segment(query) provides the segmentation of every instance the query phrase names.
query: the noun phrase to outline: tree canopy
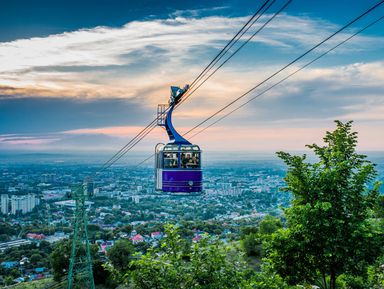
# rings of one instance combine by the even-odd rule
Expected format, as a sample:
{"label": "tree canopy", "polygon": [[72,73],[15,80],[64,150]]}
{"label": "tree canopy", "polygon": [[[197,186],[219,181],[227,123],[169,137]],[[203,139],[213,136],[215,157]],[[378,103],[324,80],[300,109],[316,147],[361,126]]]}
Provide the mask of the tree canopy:
{"label": "tree canopy", "polygon": [[235,254],[231,254],[231,249],[220,242],[209,238],[205,236],[199,242],[188,245],[180,236],[177,227],[171,225],[166,228],[166,236],[163,240],[159,249],[151,248],[146,254],[135,260],[130,264],[136,269],[126,276],[128,278],[132,277],[135,288],[149,289],[156,288],[178,289],[183,288],[208,288],[212,289],[239,288],[248,288],[244,279],[245,269],[244,264],[239,257],[238,252]]}
{"label": "tree canopy", "polygon": [[345,272],[352,274],[363,274],[366,262],[374,260],[380,252],[382,244],[370,221],[375,202],[378,198],[378,190],[379,184],[372,184],[376,174],[375,167],[366,157],[356,152],[357,140],[357,133],[352,131],[352,122],[343,123],[336,120],[336,130],[326,133],[323,146],[313,144],[308,146],[314,153],[317,158],[315,162],[308,162],[306,155],[298,156],[283,152],[276,153],[285,163],[289,167],[285,179],[287,187],[283,189],[293,194],[292,206],[284,211],[287,222],[287,228],[279,230],[274,236],[270,246],[270,252],[269,256],[275,270],[291,284],[309,283],[314,284],[320,278],[325,284],[329,283],[329,288],[335,289],[337,276]]}

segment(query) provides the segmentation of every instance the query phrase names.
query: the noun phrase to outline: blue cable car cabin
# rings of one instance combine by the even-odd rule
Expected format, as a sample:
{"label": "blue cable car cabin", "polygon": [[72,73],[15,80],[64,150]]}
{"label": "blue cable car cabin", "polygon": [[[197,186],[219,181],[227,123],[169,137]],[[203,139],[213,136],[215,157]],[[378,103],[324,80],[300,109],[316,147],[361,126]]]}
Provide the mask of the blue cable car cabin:
{"label": "blue cable car cabin", "polygon": [[192,144],[181,136],[174,128],[171,121],[172,113],[176,104],[180,101],[181,97],[187,90],[188,86],[183,89],[176,87],[171,87],[171,97],[168,109],[165,105],[159,105],[158,112],[158,125],[165,127],[170,140],[169,144],[158,144],[155,149],[155,167],[156,171],[155,176],[156,190],[174,194],[193,194],[202,192],[201,149],[196,145]]}
{"label": "blue cable car cabin", "polygon": [[156,189],[165,192],[185,194],[202,192],[202,181],[201,158],[201,149],[196,145],[158,144],[156,147]]}

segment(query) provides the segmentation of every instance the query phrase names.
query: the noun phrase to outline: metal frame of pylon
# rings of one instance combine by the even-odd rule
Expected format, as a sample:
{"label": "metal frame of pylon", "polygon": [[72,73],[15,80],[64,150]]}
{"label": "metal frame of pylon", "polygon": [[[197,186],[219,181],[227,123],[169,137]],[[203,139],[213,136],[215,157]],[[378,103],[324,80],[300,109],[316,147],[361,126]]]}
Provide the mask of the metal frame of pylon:
{"label": "metal frame of pylon", "polygon": [[88,217],[86,207],[86,200],[88,199],[89,195],[87,182],[85,182],[82,187],[80,186],[75,189],[73,197],[74,197],[76,205],[74,217],[74,229],[73,234],[71,254],[67,282],[67,289],[74,289],[78,288],[85,289],[95,289],[93,274],[93,265],[90,249],[90,245],[88,237]]}

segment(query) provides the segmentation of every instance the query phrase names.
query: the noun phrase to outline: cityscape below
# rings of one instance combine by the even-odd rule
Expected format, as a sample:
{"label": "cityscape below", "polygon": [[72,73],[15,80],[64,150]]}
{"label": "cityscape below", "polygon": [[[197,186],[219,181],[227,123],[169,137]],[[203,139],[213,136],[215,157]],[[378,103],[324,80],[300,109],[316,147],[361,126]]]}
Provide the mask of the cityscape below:
{"label": "cityscape below", "polygon": [[[159,193],[154,188],[154,169],[149,165],[138,167],[119,165],[110,168],[93,179],[90,197],[85,203],[89,218],[89,241],[98,246],[98,254],[107,258],[106,252],[120,239],[127,239],[135,246],[156,246],[164,235],[164,224],[177,224],[191,228],[190,241],[197,242],[204,233],[227,241],[239,239],[241,234],[240,227],[256,224],[267,215],[281,217],[282,209],[290,206],[291,195],[280,190],[285,186],[283,179],[286,169],[282,162],[272,156],[267,156],[262,160],[235,161],[231,160],[212,161],[204,164],[204,194],[192,196],[176,196]],[[0,165],[1,216],[0,249],[0,261],[3,274],[2,283],[12,271],[12,281],[16,283],[51,278],[53,274],[49,259],[43,257],[46,252],[50,252],[55,243],[69,238],[73,229],[75,201],[70,195],[74,185],[82,183],[85,178],[97,171],[98,166],[93,164],[47,163],[29,162],[25,163],[5,164]],[[384,154],[374,152],[370,158],[375,164],[382,182],[384,174]],[[40,260],[30,260],[34,258],[28,251],[40,256]],[[19,250],[26,247],[27,251]]]}

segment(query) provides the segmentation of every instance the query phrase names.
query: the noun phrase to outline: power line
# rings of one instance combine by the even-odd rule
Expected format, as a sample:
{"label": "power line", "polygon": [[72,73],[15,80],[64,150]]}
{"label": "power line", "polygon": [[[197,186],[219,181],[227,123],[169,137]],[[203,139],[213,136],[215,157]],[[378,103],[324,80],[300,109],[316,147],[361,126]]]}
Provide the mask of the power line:
{"label": "power line", "polygon": [[152,131],[158,126],[155,124],[143,135],[136,139],[127,150],[124,154],[120,154],[114,161],[104,168],[104,170],[108,168],[118,161],[119,160],[130,150],[135,146]]}
{"label": "power line", "polygon": [[[265,6],[270,0],[266,0],[264,3],[254,14],[246,23],[236,34],[225,46],[216,56],[204,69],[195,79],[191,84],[190,87],[193,87],[198,80],[205,75],[203,75],[203,74],[217,63],[232,47],[249,29],[260,17],[263,14],[260,14],[256,19],[256,17],[259,13]],[[272,5],[275,1],[277,0],[272,0]],[[263,13],[267,10],[269,9],[267,8]],[[237,40],[235,39],[239,36]],[[249,26],[247,25],[250,24]]]}
{"label": "power line", "polygon": [[115,163],[120,159],[131,149],[138,143],[137,141],[139,138],[139,142],[141,140],[147,135],[157,126],[156,121],[158,119],[155,119],[143,129],[133,138],[124,146],[107,161],[102,166],[96,173],[97,174],[107,169]]}
{"label": "power line", "polygon": [[[236,34],[230,41],[216,56],[206,68],[199,74],[197,78],[193,81],[191,86],[199,82],[213,67],[229,50],[233,45],[239,41],[244,34],[248,31],[250,27],[254,25],[257,20],[268,10],[275,1],[276,0],[272,0],[270,4],[266,6],[271,0],[267,0],[247,22]],[[111,166],[119,160],[147,135],[156,127],[157,118],[156,118],[151,122],[123,147],[116,153],[106,162],[105,162],[97,173],[99,173],[105,170]],[[190,93],[183,97],[182,101],[176,106],[178,107],[183,102],[185,97],[188,98],[220,68],[254,37],[258,33],[289,4],[293,0],[290,0],[277,12],[259,29],[242,45],[212,73],[195,89]],[[165,112],[170,108],[168,107]]]}
{"label": "power line", "polygon": [[155,156],[155,154],[152,154],[145,159],[136,165],[136,167],[138,167],[145,163],[147,161],[151,159],[151,158]]}
{"label": "power line", "polygon": [[[210,78],[225,64],[235,55],[247,44],[264,28],[289,5],[292,1],[293,0],[288,0],[278,11],[274,13],[274,15],[270,18],[258,29],[239,47],[224,61],[210,74],[206,77],[202,83],[201,83],[184,98],[183,99],[180,104],[184,102],[191,95],[198,89]],[[263,13],[267,11],[271,6],[274,3],[272,2],[266,9]]]}
{"label": "power line", "polygon": [[384,2],[383,0],[377,4],[370,8],[366,11],[336,31],[326,38],[315,45],[304,53],[297,57],[293,60],[265,79],[255,86],[250,89],[249,90],[230,102],[226,105],[201,122],[186,132],[184,135],[188,134],[217,115],[250,93],[287,68],[298,61],[311,52],[330,39],[339,33],[344,30],[363,17],[375,9]]}
{"label": "power line", "polygon": [[192,138],[198,135],[230,115],[243,107],[252,101],[264,94],[270,90],[296,74],[321,58],[331,52],[351,39],[357,35],[364,31],[378,22],[384,19],[384,16],[381,16],[381,17],[370,23],[347,38],[341,42],[312,60],[303,66],[291,73],[290,74],[271,86],[255,96],[250,99],[233,110],[224,115],[215,121],[190,137],[191,138]]}
{"label": "power line", "polygon": [[[239,100],[247,95],[253,91],[258,87],[284,70],[327,41],[375,9],[379,6],[384,3],[384,0],[383,0],[366,11],[345,25],[329,36],[295,59],[249,90],[201,122],[185,133],[183,136],[193,131],[224,110],[232,105]],[[382,20],[384,16],[382,16],[362,28],[341,42],[325,52],[321,54],[306,64],[263,91],[250,99],[249,100],[233,110],[229,112],[217,120],[190,137],[190,138],[194,137],[220,121],[241,108],[250,102],[283,82],[305,68],[345,43],[360,33],[364,31],[378,22]],[[151,155],[143,161],[136,166],[140,166],[155,155]]]}

